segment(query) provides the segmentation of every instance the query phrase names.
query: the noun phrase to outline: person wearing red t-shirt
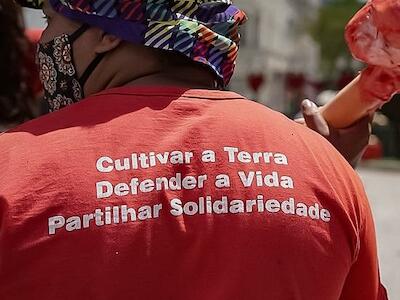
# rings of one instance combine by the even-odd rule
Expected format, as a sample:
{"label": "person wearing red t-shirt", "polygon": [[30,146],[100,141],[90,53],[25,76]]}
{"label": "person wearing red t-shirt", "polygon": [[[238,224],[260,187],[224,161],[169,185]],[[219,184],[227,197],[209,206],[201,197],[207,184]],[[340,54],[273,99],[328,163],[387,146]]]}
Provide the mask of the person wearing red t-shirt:
{"label": "person wearing red t-shirt", "polygon": [[[360,299],[367,300],[386,299],[386,293],[380,282],[373,217],[362,184],[352,168],[334,147],[317,133],[233,92],[222,91],[232,76],[239,43],[238,27],[245,21],[245,14],[226,0],[204,1],[44,1],[43,9],[49,23],[41,38],[38,59],[46,98],[52,113],[24,124],[0,136],[0,299],[267,299]],[[326,129],[311,103],[304,102],[306,121],[317,130]],[[27,0],[25,4],[40,8],[41,0]]]}

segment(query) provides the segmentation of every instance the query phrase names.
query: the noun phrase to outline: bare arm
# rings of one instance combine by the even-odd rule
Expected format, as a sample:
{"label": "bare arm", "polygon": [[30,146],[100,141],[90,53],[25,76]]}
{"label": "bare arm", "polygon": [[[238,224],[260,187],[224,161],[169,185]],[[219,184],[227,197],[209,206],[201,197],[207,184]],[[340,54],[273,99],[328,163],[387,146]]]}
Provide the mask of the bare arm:
{"label": "bare arm", "polygon": [[354,168],[359,161],[368,143],[371,132],[371,117],[366,117],[357,122],[353,125],[345,129],[336,129],[330,126],[323,117],[318,107],[312,102],[308,100],[303,100],[301,109],[303,113],[304,119],[297,120],[297,122],[306,124],[311,129],[319,133],[331,142],[335,147]]}

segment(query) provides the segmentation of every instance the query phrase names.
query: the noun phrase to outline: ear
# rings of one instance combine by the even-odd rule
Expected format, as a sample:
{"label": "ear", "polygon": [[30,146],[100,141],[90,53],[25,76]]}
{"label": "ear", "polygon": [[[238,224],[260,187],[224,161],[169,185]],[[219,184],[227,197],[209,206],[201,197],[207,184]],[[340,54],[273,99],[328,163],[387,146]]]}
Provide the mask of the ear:
{"label": "ear", "polygon": [[95,50],[95,52],[99,54],[108,52],[118,47],[122,41],[121,39],[113,35],[109,34],[103,32],[101,37],[94,50]]}

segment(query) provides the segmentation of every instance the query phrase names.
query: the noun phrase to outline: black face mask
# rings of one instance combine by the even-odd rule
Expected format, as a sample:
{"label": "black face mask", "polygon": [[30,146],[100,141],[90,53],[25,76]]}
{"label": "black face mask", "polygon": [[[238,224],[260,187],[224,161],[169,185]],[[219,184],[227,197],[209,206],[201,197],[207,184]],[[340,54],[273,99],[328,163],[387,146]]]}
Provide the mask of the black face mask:
{"label": "black face mask", "polygon": [[62,35],[47,43],[39,44],[37,55],[37,59],[40,70],[40,78],[44,87],[44,99],[48,102],[50,112],[58,110],[64,107],[75,103],[84,98],[84,93],[83,89],[84,85],[91,74],[105,55],[100,53],[91,63],[80,78],[78,78],[73,60],[72,45],[89,27],[86,23],[71,35],[66,34]]}

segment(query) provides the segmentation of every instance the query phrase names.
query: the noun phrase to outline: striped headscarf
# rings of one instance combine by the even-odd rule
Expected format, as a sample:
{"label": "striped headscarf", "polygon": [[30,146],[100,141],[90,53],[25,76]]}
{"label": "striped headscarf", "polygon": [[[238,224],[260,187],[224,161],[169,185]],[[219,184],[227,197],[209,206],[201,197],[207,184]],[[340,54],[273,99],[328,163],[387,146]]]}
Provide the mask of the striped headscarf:
{"label": "striped headscarf", "polygon": [[[226,86],[232,77],[238,52],[240,38],[239,28],[246,20],[245,13],[233,5],[231,0],[49,0],[54,10],[68,18],[100,28],[109,33],[117,36],[126,41],[160,49],[179,52],[196,62],[202,63],[212,68],[223,81]],[[17,0],[21,5],[33,8],[41,8],[44,0]]]}

